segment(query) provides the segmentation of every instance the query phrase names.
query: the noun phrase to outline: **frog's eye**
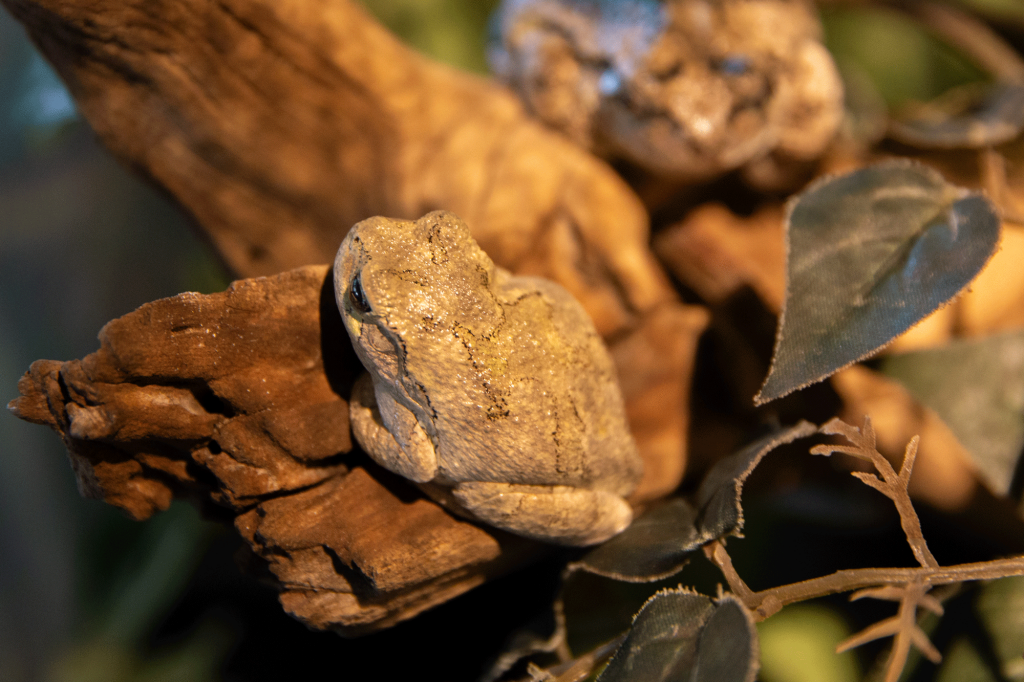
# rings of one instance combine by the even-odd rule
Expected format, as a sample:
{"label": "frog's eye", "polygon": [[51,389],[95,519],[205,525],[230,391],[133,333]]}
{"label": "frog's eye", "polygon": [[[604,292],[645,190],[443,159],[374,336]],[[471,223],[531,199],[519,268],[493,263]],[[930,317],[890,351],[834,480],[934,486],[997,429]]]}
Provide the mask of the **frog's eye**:
{"label": "frog's eye", "polygon": [[361,312],[366,313],[370,311],[371,307],[361,284],[361,272],[353,278],[350,285],[349,294],[350,300],[355,308]]}

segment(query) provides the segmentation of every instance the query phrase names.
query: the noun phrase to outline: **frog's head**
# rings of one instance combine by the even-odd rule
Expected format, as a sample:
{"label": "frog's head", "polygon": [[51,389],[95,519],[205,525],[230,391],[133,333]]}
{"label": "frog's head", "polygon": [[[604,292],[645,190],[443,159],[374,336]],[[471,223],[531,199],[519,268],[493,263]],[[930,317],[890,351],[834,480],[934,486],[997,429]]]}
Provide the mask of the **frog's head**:
{"label": "frog's head", "polygon": [[492,328],[501,314],[493,294],[495,266],[473,239],[467,226],[454,213],[435,211],[415,221],[373,217],[353,226],[340,247],[334,266],[335,290],[338,306],[357,351],[366,367],[390,375],[411,348],[429,349],[436,338],[449,337],[453,328],[484,330]]}

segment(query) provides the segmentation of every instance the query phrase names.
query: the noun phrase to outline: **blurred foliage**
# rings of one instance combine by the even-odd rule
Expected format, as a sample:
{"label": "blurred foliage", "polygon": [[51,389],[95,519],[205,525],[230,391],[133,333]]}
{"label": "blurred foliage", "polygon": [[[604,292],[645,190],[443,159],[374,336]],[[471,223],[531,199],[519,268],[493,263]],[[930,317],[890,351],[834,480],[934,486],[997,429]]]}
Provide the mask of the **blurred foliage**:
{"label": "blurred foliage", "polygon": [[498,4],[498,0],[360,0],[382,23],[408,44],[428,56],[456,67],[486,75],[488,69],[485,57],[486,29],[490,14]]}
{"label": "blurred foliage", "polygon": [[[178,210],[162,196],[112,160],[79,117],[64,87],[6,12],[0,11],[0,152],[0,367],[5,401],[15,396],[17,380],[35,358],[78,358],[97,349],[96,332],[106,322],[150,300],[187,290],[216,291],[225,287],[227,277]],[[203,549],[203,540],[216,526],[199,521],[194,512],[175,510],[153,526],[131,523],[105,505],[80,499],[61,441],[6,414],[0,420],[4,456],[0,458],[0,544],[0,680],[42,680],[52,663],[76,659],[69,669],[86,677],[114,650],[122,663],[143,656],[141,637],[151,632],[181,591]],[[172,580],[154,574],[147,557],[161,546],[160,564],[179,573]],[[74,679],[66,669],[53,679]],[[109,672],[92,679],[121,679]],[[130,640],[116,633],[135,632]]]}
{"label": "blurred foliage", "polygon": [[958,634],[947,649],[947,654],[938,674],[937,682],[1000,682],[1024,679],[1024,607],[1024,577],[1015,577],[992,582],[981,587],[970,614],[964,620],[968,621],[966,631]]}
{"label": "blurred foliage", "polygon": [[801,604],[785,609],[771,618],[757,625],[761,649],[761,668],[760,679],[764,682],[856,682],[862,678],[859,666],[852,652],[834,653],[835,647],[852,633],[842,616],[832,609],[819,604]]}
{"label": "blurred foliage", "polygon": [[880,94],[890,106],[898,106],[910,100],[926,101],[934,98],[953,87],[985,79],[985,74],[955,49],[931,35],[906,17],[890,10],[868,7],[839,7],[823,6],[821,10],[826,45],[841,66],[853,65],[869,76]]}
{"label": "blurred foliage", "polygon": [[1009,493],[1024,444],[1024,333],[1014,332],[973,340],[959,341],[942,347],[889,356],[881,360],[881,370],[902,383],[923,404],[935,410],[973,457],[989,485],[1001,494]]}

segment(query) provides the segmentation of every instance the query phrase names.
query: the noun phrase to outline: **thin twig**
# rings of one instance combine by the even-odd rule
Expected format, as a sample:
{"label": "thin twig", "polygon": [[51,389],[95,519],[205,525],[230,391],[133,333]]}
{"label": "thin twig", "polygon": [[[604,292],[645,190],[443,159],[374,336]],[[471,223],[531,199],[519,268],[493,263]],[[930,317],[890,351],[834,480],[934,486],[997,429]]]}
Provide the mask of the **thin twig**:
{"label": "thin twig", "polygon": [[919,519],[908,494],[908,485],[917,451],[919,439],[916,435],[907,445],[899,474],[876,448],[876,438],[869,418],[865,417],[864,425],[860,430],[835,417],[820,428],[820,432],[829,435],[843,435],[854,447],[838,445],[819,445],[811,448],[811,453],[828,456],[835,452],[840,452],[871,462],[880,476],[863,472],[853,472],[853,476],[890,498],[898,511],[907,541],[919,563],[926,567],[938,567],[938,563],[928,548],[921,529]]}
{"label": "thin twig", "polygon": [[732,592],[750,608],[756,608],[758,601],[755,597],[755,593],[749,588],[736,571],[727,552],[723,543],[719,539],[704,545],[703,550],[708,559],[720,569]]}
{"label": "thin twig", "polygon": [[917,610],[919,606],[941,613],[943,609],[936,599],[927,594],[930,586],[916,581],[901,587],[890,586],[857,592],[851,596],[851,600],[868,597],[900,601],[898,615],[874,624],[854,635],[838,645],[836,651],[840,653],[882,637],[894,636],[894,642],[887,661],[884,682],[896,682],[904,668],[911,646],[917,647],[931,662],[937,663],[941,661],[941,654],[932,644],[917,622]]}
{"label": "thin twig", "polygon": [[885,585],[902,585],[915,582],[933,586],[965,581],[985,580],[1014,576],[1024,576],[1024,555],[1012,558],[942,567],[845,569],[830,575],[768,589],[754,593],[755,598],[761,600],[771,597],[784,606],[790,604],[838,593]]}

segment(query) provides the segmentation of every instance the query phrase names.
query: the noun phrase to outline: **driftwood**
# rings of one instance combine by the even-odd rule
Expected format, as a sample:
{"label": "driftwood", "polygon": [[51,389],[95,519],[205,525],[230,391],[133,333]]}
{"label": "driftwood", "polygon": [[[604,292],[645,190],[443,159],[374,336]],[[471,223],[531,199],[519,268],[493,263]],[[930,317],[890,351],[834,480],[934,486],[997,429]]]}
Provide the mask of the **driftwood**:
{"label": "driftwood", "polygon": [[312,626],[356,633],[387,626],[518,565],[543,548],[454,518],[349,448],[347,391],[359,366],[322,290],[326,267],[297,268],[329,262],[350,225],[371,215],[413,218],[435,208],[450,209],[467,221],[479,243],[499,265],[518,273],[546,276],[563,284],[581,301],[613,348],[634,432],[648,468],[634,499],[639,504],[674,490],[685,472],[689,387],[697,339],[707,320],[703,309],[680,304],[648,245],[648,218],[638,197],[608,165],[529,119],[515,97],[498,85],[431,62],[409,50],[350,0],[311,4],[300,0],[155,3],[148,0],[3,0],[66,82],[83,114],[109,149],[169,194],[191,215],[233,273],[245,277],[285,274],[237,283],[224,295],[185,294],[149,304],[103,328],[99,351],[78,362],[35,362],[11,407],[19,417],[54,427],[66,442],[83,494],[105,500],[141,520],[180,496],[211,500],[232,510],[237,529],[269,567],[287,610]]}
{"label": "driftwood", "polygon": [[107,501],[139,520],[167,507],[175,496],[215,501],[236,515],[235,526],[258,557],[263,559],[280,588],[284,608],[308,624],[352,634],[392,624],[477,585],[488,575],[506,570],[541,551],[525,541],[459,520],[423,498],[414,488],[362,457],[350,456],[347,397],[357,364],[334,304],[326,266],[300,268],[278,276],[237,282],[225,293],[210,295],[186,294],[154,302],[104,326],[100,350],[78,362],[36,361],[18,386],[22,396],[10,405],[19,418],[53,427],[64,438],[83,496]]}
{"label": "driftwood", "polygon": [[[99,351],[79,361],[37,361],[19,383],[20,397],[9,406],[17,417],[54,428],[65,441],[83,495],[115,505],[139,521],[167,507],[175,496],[212,501],[232,511],[236,528],[269,570],[285,609],[311,626],[355,634],[392,625],[544,553],[543,546],[450,516],[410,485],[351,450],[347,397],[360,367],[338,315],[328,266],[308,266],[273,277],[238,281],[227,292],[211,295],[185,294],[151,303],[103,327]],[[681,479],[688,398],[679,381],[691,373],[697,336],[705,323],[702,311],[665,305],[612,348],[616,358],[628,368],[624,388],[633,429],[643,450],[646,472],[635,502],[667,494]]]}
{"label": "driftwood", "polygon": [[412,219],[440,207],[453,211],[470,225],[478,242],[498,264],[516,272],[548,276],[566,286],[585,305],[603,334],[625,329],[639,315],[674,296],[647,247],[647,217],[638,199],[610,167],[528,118],[515,96],[491,82],[435,64],[406,48],[351,0],[312,4],[301,0],[154,3],[147,0],[2,0],[66,81],[79,107],[108,149],[170,193],[197,221],[236,276],[269,275],[304,265],[330,262],[349,226],[373,214]]}

